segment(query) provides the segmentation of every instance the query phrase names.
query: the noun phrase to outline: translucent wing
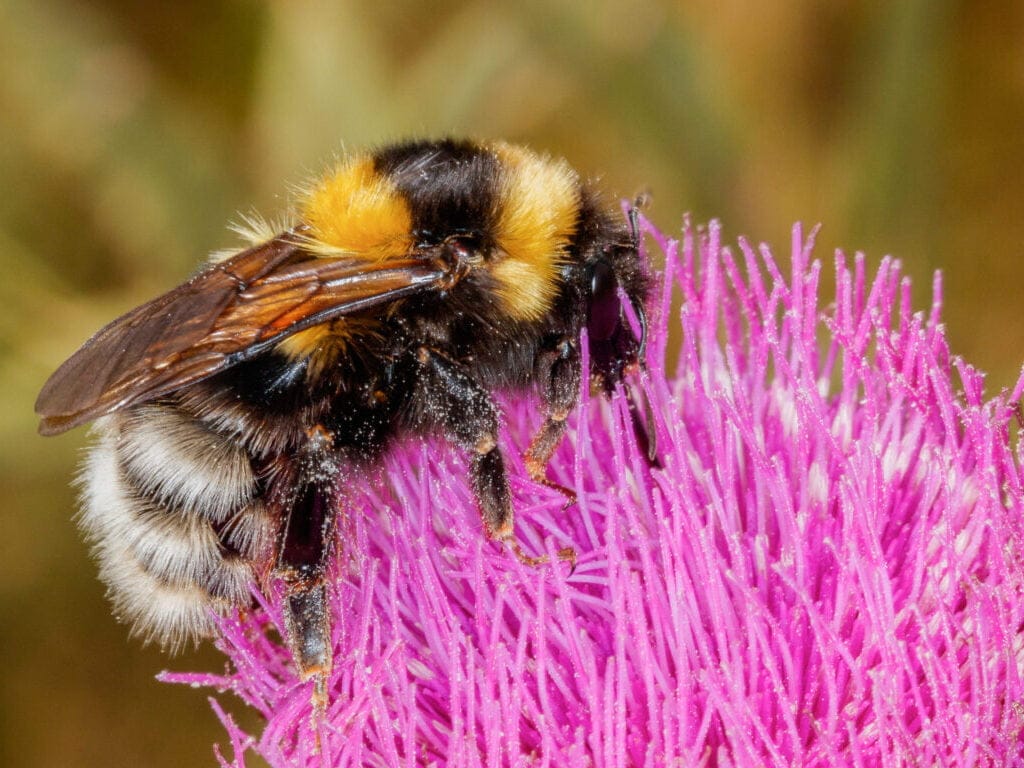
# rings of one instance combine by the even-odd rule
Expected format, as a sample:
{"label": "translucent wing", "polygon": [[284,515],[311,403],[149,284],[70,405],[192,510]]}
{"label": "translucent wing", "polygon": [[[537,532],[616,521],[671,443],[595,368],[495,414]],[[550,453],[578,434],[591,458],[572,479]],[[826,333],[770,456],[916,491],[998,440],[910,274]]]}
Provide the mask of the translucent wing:
{"label": "translucent wing", "polygon": [[337,317],[393,301],[415,293],[437,289],[449,276],[445,269],[422,259],[389,259],[375,263],[362,259],[316,257],[303,250],[300,239],[288,232],[271,241],[242,252],[203,271],[171,291],[127,313],[100,330],[55,371],[41,391],[34,408],[42,418],[39,430],[44,435],[57,434],[123,407],[153,399],[210,376],[271,347],[290,334]]}

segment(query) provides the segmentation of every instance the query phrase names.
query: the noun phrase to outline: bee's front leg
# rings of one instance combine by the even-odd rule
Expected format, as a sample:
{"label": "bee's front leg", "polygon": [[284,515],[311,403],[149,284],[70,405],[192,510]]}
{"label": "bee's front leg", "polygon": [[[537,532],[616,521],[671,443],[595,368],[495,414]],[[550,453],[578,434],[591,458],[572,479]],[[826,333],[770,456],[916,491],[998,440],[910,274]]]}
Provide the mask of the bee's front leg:
{"label": "bee's front leg", "polygon": [[550,459],[564,435],[568,416],[578,403],[581,377],[581,360],[577,341],[568,337],[558,338],[552,348],[542,351],[538,357],[536,375],[539,382],[546,413],[545,421],[533,439],[524,457],[527,470],[534,481],[555,489],[566,497],[566,507],[575,502],[576,496],[572,490],[551,481],[546,477],[546,469]]}

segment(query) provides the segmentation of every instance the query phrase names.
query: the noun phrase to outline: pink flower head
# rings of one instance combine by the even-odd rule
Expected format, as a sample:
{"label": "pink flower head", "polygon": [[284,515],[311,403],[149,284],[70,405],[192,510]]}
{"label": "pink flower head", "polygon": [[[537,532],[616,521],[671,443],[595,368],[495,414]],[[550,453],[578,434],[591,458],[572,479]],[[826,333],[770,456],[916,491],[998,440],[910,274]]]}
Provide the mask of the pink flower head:
{"label": "pink flower head", "polygon": [[529,399],[506,402],[504,437],[518,516],[515,530],[526,552],[551,554],[571,545],[579,561],[529,568],[484,536],[465,473],[465,458],[442,442],[410,441],[391,453],[381,473],[352,490],[340,528],[334,567],[334,660],[328,711],[317,725],[311,719],[310,684],[300,684],[280,637],[282,616],[274,600],[247,616],[223,619],[220,647],[231,661],[226,675],[166,674],[166,679],[228,689],[262,714],[268,724],[259,736],[247,736],[214,702],[234,749],[220,764],[240,767],[251,749],[275,766],[1006,766],[1024,761],[1024,510],[1020,453],[1011,445],[1012,405],[1024,388],[985,401],[982,375],[950,353],[939,320],[940,286],[928,315],[911,311],[909,282],[890,259],[870,279],[862,258],[835,257],[836,301],[819,305],[820,262],[810,260],[812,240],[794,228],[791,275],[785,277],[766,247],[723,248],[714,223],[706,232],[687,227],[681,245],[646,227],[666,259],[654,305],[643,389],[654,413],[659,463],[650,466],[636,442],[625,396],[584,398],[549,469],[549,478],[576,491],[578,503],[565,509],[563,495],[531,482],[518,456],[540,421]]}

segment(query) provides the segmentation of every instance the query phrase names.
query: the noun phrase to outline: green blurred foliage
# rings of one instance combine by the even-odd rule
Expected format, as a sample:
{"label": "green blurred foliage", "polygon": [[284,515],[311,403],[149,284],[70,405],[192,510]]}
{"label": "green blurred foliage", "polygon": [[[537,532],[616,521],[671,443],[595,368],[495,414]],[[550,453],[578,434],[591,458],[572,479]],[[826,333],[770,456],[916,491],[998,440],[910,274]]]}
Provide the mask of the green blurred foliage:
{"label": "green blurred foliage", "polygon": [[186,277],[207,252],[233,242],[223,225],[252,207],[272,216],[287,207],[289,189],[346,148],[411,136],[449,134],[509,138],[565,157],[618,195],[653,192],[652,218],[666,230],[676,229],[684,212],[722,219],[727,239],[743,234],[786,252],[792,221],[823,222],[816,254],[828,262],[835,247],[898,256],[914,277],[917,306],[925,307],[933,269],[945,272],[945,315],[954,350],[990,373],[990,391],[1012,384],[1024,355],[1019,266],[1024,230],[1024,6],[1015,1],[958,3],[928,0],[755,3],[727,0],[689,2],[524,2],[262,3],[237,0],[136,3],[125,0],[5,0],[0,9],[0,358],[0,490],[3,506],[0,652],[8,665],[0,701],[0,764],[21,766],[212,766],[211,744],[221,733],[200,692],[160,685],[152,677],[160,668],[210,668],[221,663],[209,648],[173,660],[140,646],[111,617],[84,546],[71,523],[73,467],[85,430],[47,441],[35,436],[34,395],[53,368],[105,321]]}

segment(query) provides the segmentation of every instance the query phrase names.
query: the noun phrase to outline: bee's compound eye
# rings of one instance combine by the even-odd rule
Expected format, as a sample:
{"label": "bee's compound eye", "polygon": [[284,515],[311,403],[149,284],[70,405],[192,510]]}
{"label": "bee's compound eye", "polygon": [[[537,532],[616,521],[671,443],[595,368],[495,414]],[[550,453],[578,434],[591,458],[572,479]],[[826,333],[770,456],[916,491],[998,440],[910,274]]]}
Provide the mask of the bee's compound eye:
{"label": "bee's compound eye", "polygon": [[618,294],[618,281],[613,269],[606,261],[596,261],[591,270],[587,329],[590,340],[606,340],[611,338],[620,325],[621,303]]}

